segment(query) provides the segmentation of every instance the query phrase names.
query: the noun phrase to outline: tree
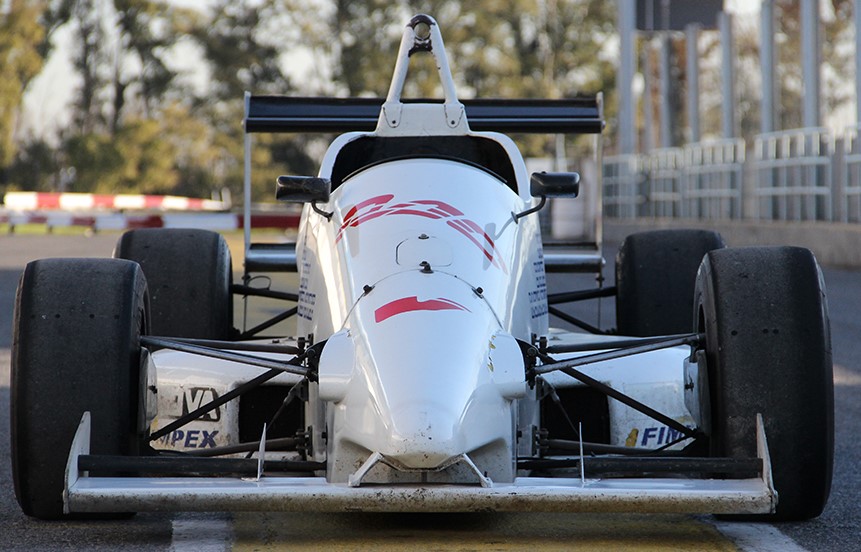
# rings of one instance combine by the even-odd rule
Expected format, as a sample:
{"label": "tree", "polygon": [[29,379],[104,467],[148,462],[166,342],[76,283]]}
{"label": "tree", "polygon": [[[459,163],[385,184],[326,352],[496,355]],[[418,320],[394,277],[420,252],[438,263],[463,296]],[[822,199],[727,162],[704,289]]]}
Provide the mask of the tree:
{"label": "tree", "polygon": [[78,48],[73,57],[73,66],[81,78],[81,84],[77,92],[73,107],[74,130],[83,135],[103,129],[106,120],[102,95],[109,78],[105,70],[107,59],[106,52],[102,46],[105,41],[105,31],[101,14],[101,10],[97,9],[100,0],[78,0],[72,11],[72,18],[76,25],[77,43]]}
{"label": "tree", "polygon": [[4,13],[0,13],[0,169],[6,169],[14,159],[16,147],[14,140],[14,135],[19,111],[25,90],[29,82],[41,71],[44,59],[38,48],[45,38],[45,32],[39,20],[45,8],[39,3],[34,3],[23,0],[10,0]]}
{"label": "tree", "polygon": [[58,184],[57,179],[60,167],[57,161],[57,149],[43,139],[34,139],[18,145],[15,157],[8,170],[8,180],[11,186],[18,188],[25,187],[29,190],[40,191],[52,191],[56,189]]}
{"label": "tree", "polygon": [[[321,57],[332,59],[336,67],[335,78],[345,86],[347,95],[383,95],[387,89],[404,23],[415,11],[432,14],[440,25],[450,58],[454,76],[465,96],[498,97],[562,97],[584,92],[594,93],[611,83],[612,65],[603,53],[604,44],[614,35],[615,8],[612,3],[598,0],[547,0],[540,2],[521,0],[463,2],[454,0],[427,0],[418,4],[375,0],[334,0],[334,9],[325,28],[319,28],[314,34]],[[429,63],[412,72],[409,92],[428,92],[421,89],[428,72],[435,73],[435,68]]]}
{"label": "tree", "polygon": [[832,113],[841,107],[851,103],[854,99],[850,88],[845,85],[848,75],[854,74],[854,56],[859,54],[854,49],[854,34],[860,30],[854,28],[852,13],[860,4],[851,0],[830,0],[830,12],[829,17],[823,19],[822,58],[824,62],[822,83],[823,107],[825,113]]}
{"label": "tree", "polygon": [[172,193],[179,181],[180,173],[175,166],[173,145],[164,138],[161,121],[154,119],[131,118],[117,129],[114,135],[103,132],[92,132],[72,135],[63,145],[67,164],[75,169],[75,180],[70,191],[108,193],[139,193],[162,194]]}
{"label": "tree", "polygon": [[278,15],[273,0],[267,0],[253,5],[247,0],[218,0],[212,9],[214,15],[194,31],[194,37],[203,49],[212,76],[207,102],[240,102],[245,91],[254,89],[259,93],[285,93],[289,88],[288,80],[280,66],[280,49],[283,45],[271,39],[261,28],[264,23]]}
{"label": "tree", "polygon": [[[175,73],[166,66],[162,56],[176,43],[178,35],[173,32],[176,24],[173,20],[174,10],[166,8],[163,3],[149,0],[114,0],[117,18],[119,37],[115,63],[113,120],[110,128],[117,128],[125,103],[126,90],[132,85],[137,85],[136,93],[140,100],[140,112],[145,117],[151,117],[158,109],[165,95],[171,88]],[[137,71],[129,75],[128,67],[132,60]]]}
{"label": "tree", "polygon": [[[820,29],[820,93],[822,114],[827,116],[850,104],[853,98],[850,87],[846,86],[846,76],[854,73],[853,39],[855,30],[852,21],[853,2],[849,0],[830,0],[820,4],[822,15]],[[801,38],[800,3],[792,0],[778,0],[775,4],[776,100],[776,130],[798,128],[802,125],[802,100],[803,88]],[[750,142],[760,132],[761,72],[759,13],[745,17],[735,17],[735,38],[737,77],[737,112],[740,118],[741,136]]]}
{"label": "tree", "polygon": [[119,128],[123,115],[150,117],[155,115],[164,97],[172,90],[175,72],[169,69],[164,59],[180,36],[177,31],[185,25],[186,10],[179,10],[166,6],[165,0],[78,0],[71,11],[70,20],[74,23],[77,35],[74,65],[82,81],[73,107],[77,131],[84,133],[102,129],[114,134]]}
{"label": "tree", "polygon": [[[403,27],[408,18],[417,12],[432,14],[439,24],[446,44],[455,81],[461,97],[557,98],[612,90],[615,76],[613,64],[604,49],[615,33],[615,3],[598,0],[546,0],[542,2],[519,0],[465,2],[454,0],[427,0],[420,2],[369,0],[334,0],[327,18],[324,13],[314,21],[302,20],[302,24],[314,31],[308,33],[318,58],[330,60],[334,67],[334,77],[342,94],[352,96],[368,95],[381,96],[387,92]],[[439,96],[441,92],[433,63],[425,56],[413,56],[405,89],[406,96]],[[552,143],[536,136],[520,141],[529,154],[542,155],[552,150]],[[288,9],[300,9],[288,2]]]}
{"label": "tree", "polygon": [[[218,179],[237,196],[241,195],[243,147],[243,134],[241,124],[244,106],[243,99],[245,91],[261,94],[285,94],[292,90],[291,83],[282,69],[281,52],[286,49],[280,29],[290,27],[283,23],[290,14],[282,10],[277,1],[269,0],[253,4],[247,1],[219,0],[213,8],[211,18],[205,20],[194,30],[193,35],[202,48],[212,77],[209,92],[195,102],[193,113],[208,120],[213,132],[208,138],[217,158]],[[252,153],[254,170],[253,190],[255,198],[271,198],[274,179],[279,174],[290,173],[299,174],[311,172],[314,166],[305,150],[308,138],[280,135],[257,135]]]}
{"label": "tree", "polygon": [[[215,0],[206,11],[174,8],[164,0],[41,0],[36,16],[46,36],[68,21],[75,31],[74,69],[81,81],[72,109],[74,124],[63,132],[53,163],[78,170],[73,189],[175,191],[200,195],[223,185],[241,188],[243,93],[268,94],[384,95],[388,87],[404,22],[417,11],[431,13],[441,23],[457,85],[462,97],[561,97],[608,88],[615,74],[603,46],[613,36],[614,4],[596,0],[491,1],[425,0],[417,8],[405,0],[334,0],[310,4],[301,0]],[[256,135],[254,197],[270,197],[275,174],[306,174],[315,172],[320,140],[304,136]],[[191,39],[200,47],[210,78],[208,89],[198,96],[181,92],[181,82],[167,62],[180,42]],[[414,57],[405,96],[440,96],[435,66],[428,56]],[[283,68],[298,50],[310,53],[321,75],[333,75],[332,82],[291,82]],[[20,156],[16,174],[24,174],[23,167],[45,153],[34,140],[32,150]],[[50,39],[29,39],[38,54],[50,51]],[[529,154],[550,149],[543,141],[528,141]],[[16,7],[34,5],[19,0],[10,2]]]}

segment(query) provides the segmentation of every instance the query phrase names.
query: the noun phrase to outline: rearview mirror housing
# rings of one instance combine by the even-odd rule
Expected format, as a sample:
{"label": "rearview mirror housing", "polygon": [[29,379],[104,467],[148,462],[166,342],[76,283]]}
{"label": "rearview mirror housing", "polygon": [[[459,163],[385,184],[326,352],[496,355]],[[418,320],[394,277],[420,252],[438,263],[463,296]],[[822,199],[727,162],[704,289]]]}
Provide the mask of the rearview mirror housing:
{"label": "rearview mirror housing", "polygon": [[280,176],[277,178],[276,199],[280,201],[307,203],[328,202],[331,191],[331,181],[325,178],[301,176]]}
{"label": "rearview mirror housing", "polygon": [[530,182],[530,192],[533,197],[542,198],[567,197],[572,198],[578,196],[579,192],[580,174],[575,172],[558,173],[536,172],[531,175]]}

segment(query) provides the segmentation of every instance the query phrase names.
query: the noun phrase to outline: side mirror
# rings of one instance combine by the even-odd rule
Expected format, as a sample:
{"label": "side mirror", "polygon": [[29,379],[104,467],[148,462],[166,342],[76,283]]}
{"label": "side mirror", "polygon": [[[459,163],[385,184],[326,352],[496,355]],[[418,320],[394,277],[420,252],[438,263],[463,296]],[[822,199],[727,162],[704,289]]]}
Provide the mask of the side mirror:
{"label": "side mirror", "polygon": [[530,193],[532,197],[541,199],[538,205],[519,213],[513,213],[513,217],[515,222],[526,216],[539,211],[545,206],[548,197],[552,198],[565,197],[575,198],[579,193],[579,187],[580,177],[579,173],[574,172],[568,173],[553,173],[541,172],[532,174],[530,180]]}
{"label": "side mirror", "polygon": [[533,197],[540,198],[568,197],[573,198],[578,196],[579,192],[580,174],[575,172],[565,173],[553,173],[541,172],[532,174],[530,180],[530,192]]}
{"label": "side mirror", "polygon": [[313,210],[330,221],[333,213],[323,211],[317,206],[317,202],[328,202],[331,194],[331,180],[324,178],[317,177],[285,176],[277,177],[276,199],[280,201],[310,203]]}
{"label": "side mirror", "polygon": [[308,203],[328,202],[331,191],[331,181],[327,178],[295,176],[280,176],[277,178],[276,199],[280,201]]}

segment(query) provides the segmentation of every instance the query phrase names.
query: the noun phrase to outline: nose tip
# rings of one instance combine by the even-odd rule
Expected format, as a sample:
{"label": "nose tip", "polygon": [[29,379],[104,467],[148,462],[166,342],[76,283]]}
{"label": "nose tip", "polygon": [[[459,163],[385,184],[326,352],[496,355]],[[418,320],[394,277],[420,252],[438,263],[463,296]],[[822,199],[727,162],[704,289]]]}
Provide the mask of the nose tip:
{"label": "nose tip", "polygon": [[397,426],[388,438],[388,451],[381,451],[385,456],[401,463],[404,467],[418,469],[431,469],[439,467],[451,458],[462,453],[458,448],[454,433],[456,422],[453,416],[443,411],[436,411],[425,408],[413,408],[407,407],[392,418],[397,420]]}

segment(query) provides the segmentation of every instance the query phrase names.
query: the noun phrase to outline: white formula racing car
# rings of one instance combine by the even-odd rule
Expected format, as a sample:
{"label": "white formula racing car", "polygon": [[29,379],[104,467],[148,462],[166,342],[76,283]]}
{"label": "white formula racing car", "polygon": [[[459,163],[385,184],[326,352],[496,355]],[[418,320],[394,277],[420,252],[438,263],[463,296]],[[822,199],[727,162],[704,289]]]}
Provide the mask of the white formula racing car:
{"label": "white formula racing car", "polygon": [[[719,235],[702,231],[664,231],[630,235],[619,248],[615,286],[548,295],[546,273],[601,272],[601,243],[543,243],[538,213],[548,198],[575,198],[580,185],[577,173],[529,173],[509,133],[601,134],[601,97],[538,101],[458,100],[437,23],[419,14],[406,27],[386,100],[246,97],[246,156],[253,132],[341,132],[326,153],[317,177],[278,177],[277,198],[304,203],[296,244],[251,244],[246,231],[244,282],[234,284],[229,251],[221,235],[202,230],[140,229],[122,235],[112,259],[45,259],[28,264],[20,282],[15,309],[11,399],[13,472],[16,496],[25,514],[46,519],[75,515],[102,516],[155,510],[676,512],[742,515],[749,519],[806,519],[820,515],[829,495],[833,452],[833,396],[829,325],[821,273],[810,251],[793,247],[724,248]],[[400,100],[411,55],[434,56],[445,100]],[[253,328],[234,329],[233,296],[295,301],[298,305]],[[559,303],[615,297],[617,329],[604,331],[559,310]],[[264,284],[265,273],[298,271],[299,293],[279,292]],[[264,332],[294,314],[298,337],[266,336]],[[549,316],[558,316],[583,331],[551,329]]]}

